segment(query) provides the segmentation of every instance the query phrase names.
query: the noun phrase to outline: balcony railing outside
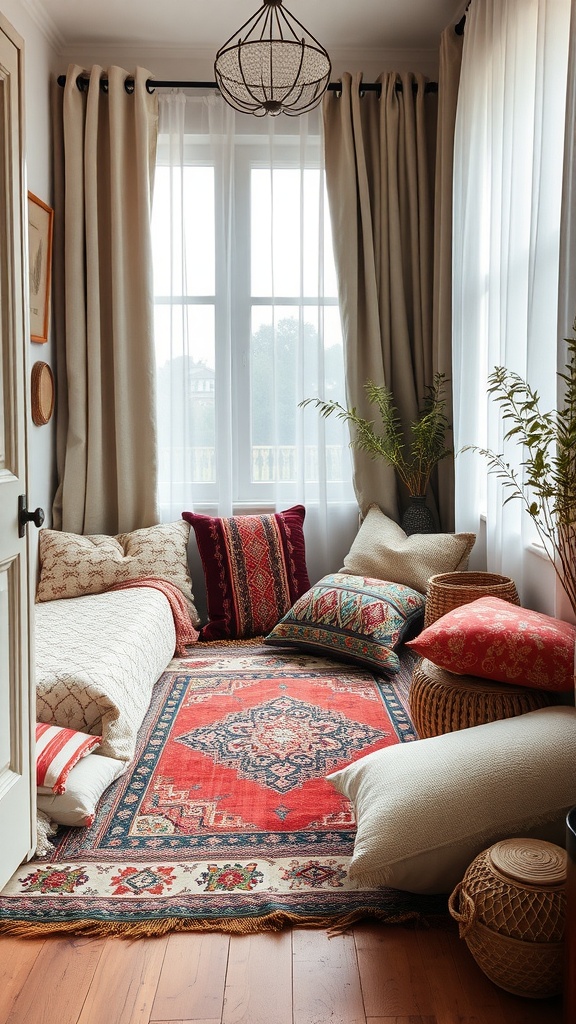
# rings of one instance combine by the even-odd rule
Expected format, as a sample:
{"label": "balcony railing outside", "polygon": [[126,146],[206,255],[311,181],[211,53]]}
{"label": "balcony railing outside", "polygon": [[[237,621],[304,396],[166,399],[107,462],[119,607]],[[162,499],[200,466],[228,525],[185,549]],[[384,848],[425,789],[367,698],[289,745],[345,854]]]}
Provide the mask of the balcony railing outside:
{"label": "balcony railing outside", "polygon": [[[185,480],[192,483],[207,484],[216,483],[216,456],[214,447],[200,446],[185,448],[166,447],[159,450],[159,480]],[[296,446],[259,445],[252,447],[251,474],[251,483],[290,482],[296,480],[299,468]],[[340,445],[326,446],[326,478],[328,483],[336,483],[344,480],[348,472],[348,451]],[[315,445],[304,447],[304,480],[313,482],[318,480],[318,450]]]}

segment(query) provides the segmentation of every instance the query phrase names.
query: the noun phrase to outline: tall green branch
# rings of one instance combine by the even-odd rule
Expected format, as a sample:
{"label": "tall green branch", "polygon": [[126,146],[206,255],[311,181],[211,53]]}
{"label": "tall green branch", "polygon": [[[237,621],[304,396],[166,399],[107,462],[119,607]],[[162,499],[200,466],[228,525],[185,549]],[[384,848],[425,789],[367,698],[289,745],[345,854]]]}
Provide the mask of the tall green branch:
{"label": "tall green branch", "polygon": [[517,442],[522,448],[523,458],[517,471],[505,459],[504,454],[475,446],[466,446],[462,451],[473,450],[486,458],[489,469],[501,482],[506,495],[505,501],[520,500],[533,522],[546,552],[576,616],[576,338],[565,339],[568,349],[568,358],[564,373],[557,374],[564,388],[563,404],[559,410],[541,412],[539,394],[517,374],[501,366],[495,367],[488,379],[488,391],[499,405],[503,421],[507,426],[503,440]]}
{"label": "tall green branch", "polygon": [[452,454],[452,449],[446,447],[445,438],[449,425],[446,413],[446,402],[444,391],[447,382],[445,374],[437,373],[431,386],[426,387],[422,409],[417,420],[410,425],[408,446],[404,437],[399,417],[394,405],[391,391],[385,386],[368,381],[365,386],[368,402],[377,407],[382,429],[376,427],[374,420],[369,420],[359,415],[355,407],[349,409],[334,401],[326,402],[317,398],[307,399],[300,403],[301,408],[313,404],[325,418],[333,414],[350,425],[353,433],[351,445],[364,452],[374,459],[381,458],[394,468],[398,476],[411,495],[425,495],[431,474],[438,462]]}

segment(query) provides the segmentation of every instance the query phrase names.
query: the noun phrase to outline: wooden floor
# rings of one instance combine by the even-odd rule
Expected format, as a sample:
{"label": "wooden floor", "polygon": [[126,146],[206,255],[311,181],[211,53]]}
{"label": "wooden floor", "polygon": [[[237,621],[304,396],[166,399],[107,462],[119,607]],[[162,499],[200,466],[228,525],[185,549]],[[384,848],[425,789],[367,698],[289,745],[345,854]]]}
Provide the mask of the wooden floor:
{"label": "wooden floor", "polygon": [[488,981],[473,960],[450,920],[431,927],[363,924],[332,938],[325,931],[304,929],[231,938],[221,934],[175,934],[156,939],[0,939],[0,1023],[6,1024],[135,1024],[189,1022],[196,1024],[561,1024],[562,999],[532,1000],[511,996]]}

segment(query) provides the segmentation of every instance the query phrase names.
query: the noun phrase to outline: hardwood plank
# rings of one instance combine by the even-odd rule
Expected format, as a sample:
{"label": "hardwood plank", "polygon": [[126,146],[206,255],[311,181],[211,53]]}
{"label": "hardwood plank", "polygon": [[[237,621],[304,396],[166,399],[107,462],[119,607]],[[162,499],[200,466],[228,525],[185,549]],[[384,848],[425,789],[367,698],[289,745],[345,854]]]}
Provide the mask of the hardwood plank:
{"label": "hardwood plank", "polygon": [[[107,941],[78,1020],[78,1024],[148,1024],[168,941],[167,937],[155,938],[143,938],[132,941],[116,938]],[[55,1016],[54,1021],[62,1022]]]}
{"label": "hardwood plank", "polygon": [[390,925],[372,923],[355,926],[354,933],[366,1018],[425,1017],[434,1013],[433,1001],[418,940],[416,925]]}
{"label": "hardwood plank", "polygon": [[367,1024],[438,1024],[436,1017],[432,1016],[411,1015],[407,1016],[404,1015],[396,1016],[376,1017],[367,1017]]}
{"label": "hardwood plank", "polygon": [[156,1022],[159,1024],[221,1024],[221,1019],[219,1016],[218,1018],[206,1019],[201,1019],[195,1018],[186,1020],[182,1019],[175,1021],[168,1021],[170,1020]]}
{"label": "hardwood plank", "polygon": [[0,939],[0,1021],[7,1020],[13,1004],[16,1000],[20,991],[24,986],[31,971],[45,943],[44,939],[31,939],[25,940],[6,937]]}
{"label": "hardwood plank", "polygon": [[292,1024],[292,951],[291,932],[287,930],[279,933],[266,933],[247,936],[231,936],[222,1019],[222,1024]]}
{"label": "hardwood plank", "polygon": [[228,935],[217,933],[170,934],[150,1019],[152,1021],[188,1021],[221,1020],[230,940]]}
{"label": "hardwood plank", "polygon": [[345,1024],[365,1024],[366,1021],[353,933],[328,937],[327,932],[298,929],[293,931],[293,1024]]}
{"label": "hardwood plank", "polygon": [[465,941],[460,939],[456,925],[453,929],[445,931],[446,952],[450,954],[461,985],[466,993],[469,1005],[473,1006],[476,1014],[482,1021],[486,1020],[492,1024],[506,1024],[515,1019],[513,1014],[504,1012],[497,987],[490,981],[482,971],[469,951]]}
{"label": "hardwood plank", "polygon": [[444,1024],[494,1024],[490,1018],[486,1021],[478,1015],[478,1011],[461,982],[452,954],[455,932],[451,921],[427,929],[423,928],[417,931],[418,942],[425,971],[432,996],[432,1013]]}
{"label": "hardwood plank", "polygon": [[[6,1024],[76,1024],[89,987],[105,947],[106,939],[52,938],[45,940],[25,981],[15,997],[7,1016],[4,1020]],[[25,943],[29,940],[19,940]]]}
{"label": "hardwood plank", "polygon": [[[498,992],[505,1020],[514,1024],[562,1024],[563,1018],[562,998],[560,996],[549,999],[534,999],[518,997],[499,989]],[[566,1024],[572,1024],[572,1022],[566,1022]]]}
{"label": "hardwood plank", "polygon": [[411,1015],[407,1016],[404,1015],[396,1016],[376,1017],[367,1017],[367,1024],[438,1024],[436,1017],[432,1016]]}

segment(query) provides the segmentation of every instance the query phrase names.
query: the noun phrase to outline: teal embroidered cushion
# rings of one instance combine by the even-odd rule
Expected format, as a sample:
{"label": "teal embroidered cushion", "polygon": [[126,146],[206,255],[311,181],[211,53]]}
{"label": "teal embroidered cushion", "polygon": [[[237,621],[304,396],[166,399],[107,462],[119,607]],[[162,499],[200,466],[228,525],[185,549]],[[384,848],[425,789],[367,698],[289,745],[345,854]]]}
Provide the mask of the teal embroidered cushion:
{"label": "teal embroidered cushion", "polygon": [[424,596],[408,586],[366,577],[337,573],[325,576],[298,599],[265,639],[265,643],[280,645],[288,643],[304,650],[325,654],[338,660],[350,661],[380,672],[397,673],[400,667],[396,649],[400,643],[415,636],[422,627],[425,602]]}

